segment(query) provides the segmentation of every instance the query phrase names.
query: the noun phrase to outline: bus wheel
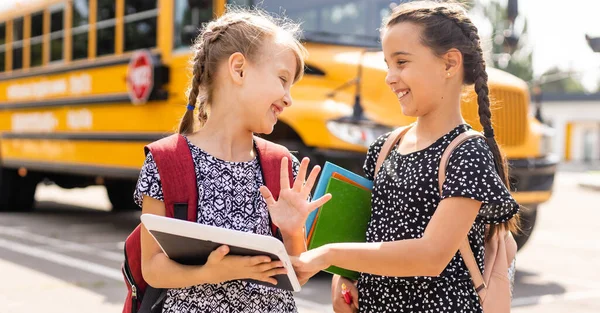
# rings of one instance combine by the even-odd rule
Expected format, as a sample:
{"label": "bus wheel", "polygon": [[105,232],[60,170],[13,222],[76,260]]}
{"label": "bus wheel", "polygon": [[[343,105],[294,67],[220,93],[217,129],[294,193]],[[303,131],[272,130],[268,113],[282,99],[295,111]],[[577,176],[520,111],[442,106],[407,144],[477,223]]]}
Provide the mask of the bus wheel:
{"label": "bus wheel", "polygon": [[134,203],[133,196],[136,185],[136,182],[132,180],[106,180],[105,185],[108,195],[110,201],[112,205],[112,212],[133,211],[141,209]]}
{"label": "bus wheel", "polygon": [[35,198],[35,192],[40,179],[38,175],[34,173],[29,173],[22,178],[15,169],[0,168],[0,211],[9,212],[28,212],[34,210]]}
{"label": "bus wheel", "polygon": [[522,209],[520,215],[520,226],[521,230],[515,236],[515,241],[517,242],[518,250],[520,250],[526,243],[529,239],[533,231],[536,222],[537,216],[537,211],[538,205],[531,205],[526,209]]}

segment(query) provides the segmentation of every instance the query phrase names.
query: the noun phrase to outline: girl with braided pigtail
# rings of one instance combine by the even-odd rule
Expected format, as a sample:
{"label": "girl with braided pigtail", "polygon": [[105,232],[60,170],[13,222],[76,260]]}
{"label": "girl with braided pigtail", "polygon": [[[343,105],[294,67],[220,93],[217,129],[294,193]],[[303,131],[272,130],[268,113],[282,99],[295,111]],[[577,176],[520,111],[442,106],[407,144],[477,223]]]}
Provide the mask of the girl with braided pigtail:
{"label": "girl with braided pigtail", "polygon": [[[342,243],[326,245],[309,251],[292,260],[299,276],[310,276],[320,270],[335,266],[361,272],[357,283],[335,275],[332,284],[332,299],[335,312],[483,312],[482,306],[466,265],[458,251],[466,237],[480,271],[484,269],[485,237],[502,229],[515,230],[518,206],[508,190],[506,165],[495,139],[492,123],[485,65],[477,29],[469,19],[463,7],[457,4],[425,1],[415,1],[398,6],[384,23],[381,34],[383,53],[388,69],[386,83],[397,96],[404,115],[416,117],[416,121],[384,157],[381,167],[377,166],[379,155],[390,133],[383,135],[370,146],[364,167],[367,178],[374,180],[371,204],[371,216],[366,235],[366,243]],[[449,157],[443,182],[437,173],[443,152],[456,137],[472,129],[461,116],[461,98],[465,86],[474,85],[484,135],[468,139],[456,148]],[[347,285],[354,301],[347,305],[341,291],[342,284]]]}
{"label": "girl with braided pigtail", "polygon": [[[194,165],[198,194],[197,223],[263,235],[276,236],[282,240],[288,254],[297,255],[306,250],[304,227],[308,213],[327,202],[330,195],[309,203],[309,194],[320,169],[316,166],[307,177],[309,160],[306,158],[300,163],[283,148],[253,135],[271,133],[281,113],[293,104],[289,89],[303,76],[305,51],[297,36],[298,25],[274,18],[256,10],[248,11],[236,9],[205,25],[192,48],[193,52],[191,86],[188,91],[188,106],[179,126],[179,133],[189,148]],[[141,271],[146,282],[154,288],[167,289],[162,311],[167,313],[207,312],[297,312],[292,292],[275,288],[277,275],[285,274],[289,270],[282,263],[267,256],[231,256],[229,246],[221,246],[211,253],[204,265],[182,265],[168,258],[143,226],[141,232]],[[158,154],[155,159],[150,151],[141,170],[134,198],[144,213],[166,216],[165,195],[157,166]],[[266,185],[266,178],[275,176],[281,180],[277,201]],[[262,161],[270,151],[270,159],[284,155],[281,161],[281,170],[263,166]],[[289,179],[291,173],[294,177],[292,185]],[[279,155],[278,150],[287,152]]]}

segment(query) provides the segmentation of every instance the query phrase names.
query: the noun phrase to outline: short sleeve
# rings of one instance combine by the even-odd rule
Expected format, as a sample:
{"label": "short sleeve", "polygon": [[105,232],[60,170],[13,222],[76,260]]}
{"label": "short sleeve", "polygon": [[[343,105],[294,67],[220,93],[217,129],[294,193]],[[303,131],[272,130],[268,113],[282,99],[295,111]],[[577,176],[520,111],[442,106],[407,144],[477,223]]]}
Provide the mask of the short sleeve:
{"label": "short sleeve", "polygon": [[148,153],[145,161],[141,169],[136,188],[134,192],[134,201],[138,206],[142,207],[143,197],[145,195],[161,201],[164,201],[162,186],[156,163],[155,162],[151,153]]}
{"label": "short sleeve", "polygon": [[370,180],[374,180],[376,163],[382,148],[386,140],[390,136],[391,132],[389,132],[383,135],[382,135],[375,140],[370,146],[368,150],[363,168],[366,178]]}
{"label": "short sleeve", "polygon": [[442,199],[453,197],[464,197],[483,202],[478,215],[483,219],[485,223],[493,224],[506,222],[518,212],[519,206],[503,183],[499,175],[496,170],[491,150],[483,138],[477,137],[467,141],[457,148],[451,155],[446,171],[446,177],[442,189]]}

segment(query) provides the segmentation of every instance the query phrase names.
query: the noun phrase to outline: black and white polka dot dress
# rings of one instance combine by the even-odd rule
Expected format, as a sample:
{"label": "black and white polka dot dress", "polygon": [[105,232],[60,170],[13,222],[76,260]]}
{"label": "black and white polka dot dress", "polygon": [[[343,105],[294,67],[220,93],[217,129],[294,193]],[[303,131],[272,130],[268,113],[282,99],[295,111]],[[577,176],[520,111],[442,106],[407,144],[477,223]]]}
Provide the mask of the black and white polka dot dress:
{"label": "black and white polka dot dress", "polygon": [[[441,199],[452,197],[465,197],[477,200],[483,203],[471,230],[468,235],[472,250],[480,268],[483,272],[484,244],[484,234],[485,224],[505,222],[518,212],[519,207],[503,184],[495,169],[492,154],[484,138],[472,138],[456,149],[450,158],[441,198],[438,187],[438,168],[442,154],[451,141],[461,133],[470,129],[470,125],[459,125],[425,149],[404,155],[399,153],[396,145],[385,160],[376,178],[373,190],[371,219],[367,231],[367,242],[388,242],[422,237],[427,226]],[[362,273],[358,283],[360,312],[483,312],[471,281],[468,270],[458,251],[439,277],[389,277]],[[388,137],[389,133],[377,139],[369,149],[364,167],[367,178],[373,179],[376,162],[383,144]]]}
{"label": "black and white polka dot dress", "polygon": [[[263,185],[262,170],[258,158],[245,162],[230,162],[217,159],[187,140],[195,167],[199,197],[197,223],[271,236],[270,218],[266,204],[259,191],[259,187]],[[231,313],[298,312],[292,292],[239,280],[215,284],[202,284],[186,288],[168,289],[162,313],[201,313],[218,312]],[[150,152],[141,170],[134,196],[135,203],[142,206],[143,194],[164,202],[161,180],[154,160]],[[296,176],[299,170],[299,161],[293,156],[293,175]]]}

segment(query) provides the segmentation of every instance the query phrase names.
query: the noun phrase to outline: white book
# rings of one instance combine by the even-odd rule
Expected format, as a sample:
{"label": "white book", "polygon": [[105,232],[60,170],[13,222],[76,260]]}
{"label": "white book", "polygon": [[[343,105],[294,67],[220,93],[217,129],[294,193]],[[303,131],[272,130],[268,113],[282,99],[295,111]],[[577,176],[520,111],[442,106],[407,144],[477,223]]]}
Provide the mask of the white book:
{"label": "white book", "polygon": [[274,276],[278,283],[275,285],[265,282],[247,279],[251,282],[271,287],[298,292],[301,288],[284,245],[281,241],[274,237],[210,226],[178,219],[150,214],[142,214],[141,221],[159,245],[167,257],[181,264],[190,265],[201,265],[205,264],[210,253],[222,245],[228,245],[230,250],[229,255],[254,256],[262,255],[270,257],[272,261],[281,260],[288,273]]}

